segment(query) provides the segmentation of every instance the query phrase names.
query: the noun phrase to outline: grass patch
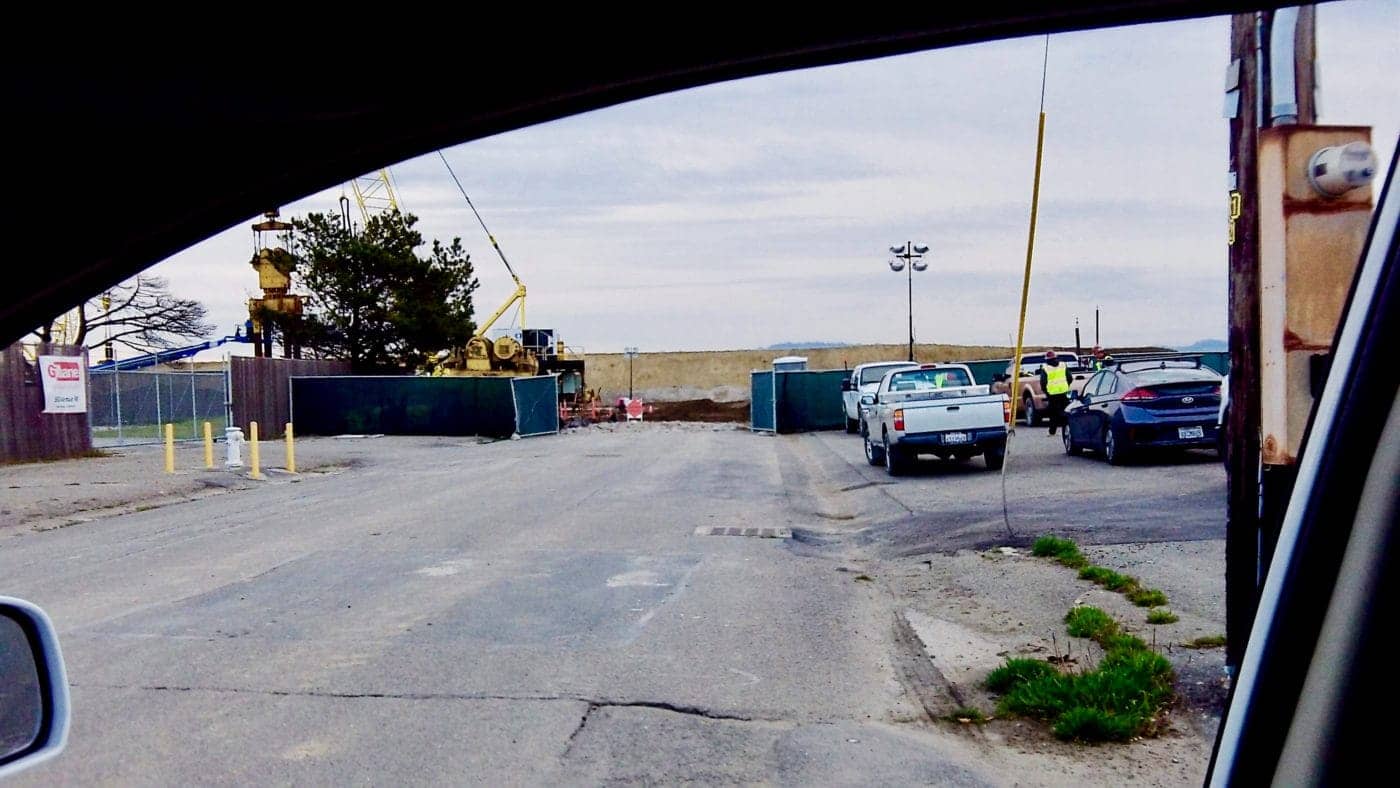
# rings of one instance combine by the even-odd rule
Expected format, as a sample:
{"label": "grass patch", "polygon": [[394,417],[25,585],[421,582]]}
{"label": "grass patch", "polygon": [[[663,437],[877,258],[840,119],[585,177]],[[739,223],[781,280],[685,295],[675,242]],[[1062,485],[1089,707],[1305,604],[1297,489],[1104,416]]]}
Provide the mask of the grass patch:
{"label": "grass patch", "polygon": [[1201,649],[1221,647],[1225,646],[1227,641],[1225,635],[1211,635],[1196,638],[1181,644],[1183,647],[1193,649]]}
{"label": "grass patch", "polygon": [[1070,568],[1078,569],[1087,565],[1088,561],[1082,554],[1076,544],[1071,540],[1048,535],[1043,535],[1035,540],[1032,546],[1032,555],[1039,557],[1049,557]]}
{"label": "grass patch", "polygon": [[1064,620],[1069,634],[1074,637],[1083,637],[1098,640],[1102,637],[1106,637],[1116,634],[1118,629],[1116,622],[1101,609],[1090,606],[1078,606],[1070,610],[1066,615]]}
{"label": "grass patch", "polygon": [[1071,634],[1092,630],[1096,639],[1105,646],[1106,654],[1094,668],[1066,673],[1041,660],[1011,659],[989,675],[985,683],[988,688],[1002,695],[997,706],[1000,713],[1020,715],[1050,722],[1057,738],[1078,741],[1126,741],[1136,736],[1155,733],[1157,714],[1172,699],[1174,675],[1169,661],[1147,648],[1140,639],[1120,633],[1118,624],[1097,608],[1081,607],[1068,611],[1066,622]]}
{"label": "grass patch", "polygon": [[873,582],[873,578],[866,574],[862,574],[857,575],[854,579],[856,581],[869,582]]}
{"label": "grass patch", "polygon": [[1157,607],[1166,605],[1168,600],[1164,592],[1156,589],[1149,589],[1137,588],[1124,594],[1135,605],[1141,607]]}
{"label": "grass patch", "polygon": [[[1168,599],[1163,591],[1145,588],[1137,578],[1119,573],[1108,568],[1095,565],[1081,565],[1079,573],[1080,579],[1088,580],[1110,591],[1121,593],[1137,606],[1144,607],[1159,607],[1168,604]],[[1037,547],[1043,539],[1056,539],[1052,537],[1042,537],[1036,541]],[[1054,548],[1047,544],[1047,551]],[[1054,540],[1061,543],[1067,540]],[[1036,551],[1035,555],[1043,555]]]}
{"label": "grass patch", "polygon": [[1000,694],[1020,684],[1058,674],[1057,668],[1044,661],[1026,658],[1008,658],[1004,664],[991,672],[984,681],[984,685],[988,690]]}
{"label": "grass patch", "polygon": [[1169,610],[1158,608],[1151,609],[1147,616],[1147,623],[1155,625],[1170,624],[1179,621],[1179,617]]}
{"label": "grass patch", "polygon": [[979,710],[972,707],[960,707],[946,717],[946,721],[968,724],[983,724],[988,721],[988,717]]}

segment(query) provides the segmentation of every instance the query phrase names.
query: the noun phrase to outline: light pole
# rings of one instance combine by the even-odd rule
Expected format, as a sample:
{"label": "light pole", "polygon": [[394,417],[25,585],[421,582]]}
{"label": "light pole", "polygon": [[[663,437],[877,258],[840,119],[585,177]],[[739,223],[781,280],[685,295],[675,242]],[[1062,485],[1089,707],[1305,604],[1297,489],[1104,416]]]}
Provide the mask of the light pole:
{"label": "light pole", "polygon": [[929,247],[916,245],[911,240],[901,247],[890,247],[890,251],[893,256],[889,262],[890,269],[897,273],[907,268],[908,288],[908,304],[909,308],[908,317],[909,326],[908,349],[908,361],[914,362],[914,337],[912,311],[912,272],[926,270],[928,264],[921,259],[929,251]]}
{"label": "light pole", "polygon": [[628,361],[629,377],[629,400],[633,399],[633,361],[638,354],[638,347],[624,347],[624,354]]}

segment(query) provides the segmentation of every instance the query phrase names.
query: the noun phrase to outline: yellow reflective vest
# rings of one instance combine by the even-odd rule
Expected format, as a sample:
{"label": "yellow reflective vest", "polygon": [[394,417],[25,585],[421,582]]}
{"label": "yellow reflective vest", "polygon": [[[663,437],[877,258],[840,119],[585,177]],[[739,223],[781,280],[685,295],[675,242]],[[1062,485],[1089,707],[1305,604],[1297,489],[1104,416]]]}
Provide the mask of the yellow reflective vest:
{"label": "yellow reflective vest", "polygon": [[1059,395],[1068,394],[1071,389],[1069,381],[1067,366],[1063,364],[1053,366],[1049,365],[1043,366],[1046,376],[1045,394],[1050,395]]}

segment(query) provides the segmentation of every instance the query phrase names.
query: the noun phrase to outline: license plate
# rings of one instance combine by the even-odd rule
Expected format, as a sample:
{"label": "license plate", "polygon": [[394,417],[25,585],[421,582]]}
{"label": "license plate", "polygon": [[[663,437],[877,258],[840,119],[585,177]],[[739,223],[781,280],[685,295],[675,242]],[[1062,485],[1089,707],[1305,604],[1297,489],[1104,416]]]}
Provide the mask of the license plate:
{"label": "license plate", "polygon": [[967,444],[970,440],[970,434],[963,432],[952,432],[943,434],[943,444]]}
{"label": "license plate", "polygon": [[1204,437],[1204,427],[1196,426],[1198,427],[1184,427],[1178,429],[1179,439],[1199,439]]}

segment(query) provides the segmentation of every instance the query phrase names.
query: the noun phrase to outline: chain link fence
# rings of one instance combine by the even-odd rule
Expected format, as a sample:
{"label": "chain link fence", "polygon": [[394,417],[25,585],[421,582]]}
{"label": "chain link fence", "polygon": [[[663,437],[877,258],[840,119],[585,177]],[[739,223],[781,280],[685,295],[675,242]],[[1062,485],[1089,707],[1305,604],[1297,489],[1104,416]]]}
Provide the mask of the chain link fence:
{"label": "chain link fence", "polygon": [[204,421],[210,421],[215,437],[221,437],[227,422],[228,385],[225,372],[162,372],[141,370],[89,372],[89,413],[94,447],[102,447],[156,443],[163,440],[163,424],[172,423],[176,440],[202,440]]}

